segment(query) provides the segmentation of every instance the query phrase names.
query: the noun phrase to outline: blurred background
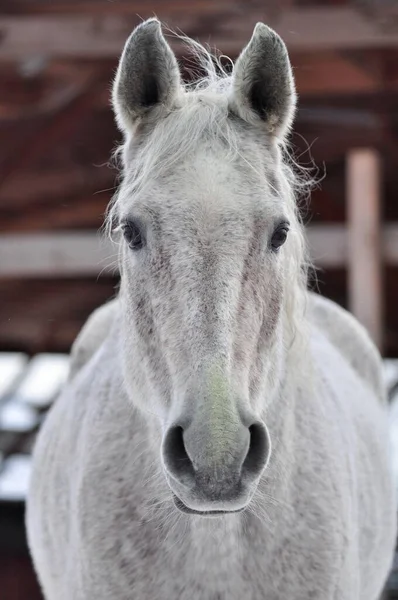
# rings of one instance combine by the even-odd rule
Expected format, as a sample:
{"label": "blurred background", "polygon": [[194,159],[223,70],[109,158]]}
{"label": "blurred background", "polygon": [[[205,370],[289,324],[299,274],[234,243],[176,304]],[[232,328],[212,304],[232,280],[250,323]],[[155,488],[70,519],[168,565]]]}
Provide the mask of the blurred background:
{"label": "blurred background", "polygon": [[[120,140],[109,104],[110,86],[124,42],[135,25],[154,14],[173,29],[179,30],[235,59],[249,39],[256,21],[263,21],[275,28],[288,45],[299,94],[299,109],[291,141],[294,154],[301,164],[310,168],[314,160],[323,179],[303,213],[308,230],[311,253],[318,271],[316,289],[352,311],[364,323],[385,357],[386,381],[393,395],[398,377],[398,169],[398,0],[74,0],[0,0],[0,566],[0,596],[2,600],[41,599],[28,557],[23,527],[23,499],[29,472],[29,455],[36,430],[67,374],[67,351],[91,310],[114,295],[118,280],[114,268],[115,250],[97,234],[117,181],[117,172],[107,165],[112,151]],[[182,49],[169,39],[178,54]]]}

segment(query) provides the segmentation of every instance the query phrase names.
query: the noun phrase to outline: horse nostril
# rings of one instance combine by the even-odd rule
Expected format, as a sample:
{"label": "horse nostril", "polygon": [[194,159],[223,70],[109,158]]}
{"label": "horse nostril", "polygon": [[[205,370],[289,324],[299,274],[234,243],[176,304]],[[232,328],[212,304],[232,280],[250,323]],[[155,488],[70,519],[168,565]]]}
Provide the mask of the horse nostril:
{"label": "horse nostril", "polygon": [[175,426],[170,428],[165,437],[163,445],[163,458],[165,466],[168,472],[181,483],[191,486],[194,482],[195,475],[193,466],[185,447],[183,436],[183,428],[180,426]]}
{"label": "horse nostril", "polygon": [[[235,440],[229,440],[230,446],[216,464],[213,453],[205,454],[193,443],[194,456],[189,454],[183,436],[191,435],[190,442],[195,439],[195,431],[191,429],[189,433],[180,426],[172,426],[165,435],[162,448],[163,464],[168,475],[177,483],[191,490],[200,489],[214,497],[217,488],[220,495],[224,496],[236,487],[237,481],[240,479],[243,486],[252,484],[260,477],[267,463],[270,451],[268,432],[264,424],[260,422],[255,422],[248,429],[243,425],[237,429]],[[200,460],[193,466],[192,457]],[[226,461],[226,457],[233,457],[233,461]]]}
{"label": "horse nostril", "polygon": [[267,431],[265,427],[262,423],[256,423],[249,426],[250,438],[250,443],[248,452],[242,466],[242,477],[248,476],[254,479],[260,476],[267,463],[269,457],[270,449],[269,439]]}

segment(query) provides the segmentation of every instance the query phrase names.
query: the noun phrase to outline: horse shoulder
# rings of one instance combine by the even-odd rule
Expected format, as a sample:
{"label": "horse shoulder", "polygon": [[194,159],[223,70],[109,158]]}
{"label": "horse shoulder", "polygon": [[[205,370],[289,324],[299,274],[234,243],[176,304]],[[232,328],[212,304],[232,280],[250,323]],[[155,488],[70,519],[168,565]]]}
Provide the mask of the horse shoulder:
{"label": "horse shoulder", "polygon": [[358,374],[371,388],[381,401],[385,401],[385,388],[382,376],[382,366],[380,354],[363,326],[348,312],[332,301],[313,293],[308,293],[308,314],[311,325],[319,329],[338,350]]}
{"label": "horse shoulder", "polygon": [[109,333],[111,326],[117,312],[119,302],[116,298],[111,301],[97,308],[89,317],[82,328],[72,346],[70,359],[71,359],[69,380],[73,379],[77,372],[86,364],[99,348]]}

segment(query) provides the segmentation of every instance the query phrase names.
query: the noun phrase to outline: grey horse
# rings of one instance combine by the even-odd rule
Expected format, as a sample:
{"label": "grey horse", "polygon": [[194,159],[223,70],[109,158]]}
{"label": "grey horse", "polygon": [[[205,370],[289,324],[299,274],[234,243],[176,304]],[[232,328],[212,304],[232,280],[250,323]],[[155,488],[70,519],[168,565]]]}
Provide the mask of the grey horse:
{"label": "grey horse", "polygon": [[125,136],[122,149],[123,179],[108,216],[119,244],[121,283],[117,298],[91,316],[73,348],[71,379],[50,411],[37,440],[27,510],[27,526],[30,549],[46,600],[378,600],[391,565],[396,535],[396,502],[389,450],[387,412],[379,354],[361,326],[345,310],[306,291],[306,242],[296,207],[297,191],[301,185],[286,157],[285,140],[294,116],[296,97],[291,67],[284,43],[274,31],[260,23],[229,74],[193,41],[190,45],[201,54],[204,76],[194,84],[183,85],[175,56],[163,36],[159,22],[153,18],[134,29],[123,50],[113,90],[113,103],[118,124]]}

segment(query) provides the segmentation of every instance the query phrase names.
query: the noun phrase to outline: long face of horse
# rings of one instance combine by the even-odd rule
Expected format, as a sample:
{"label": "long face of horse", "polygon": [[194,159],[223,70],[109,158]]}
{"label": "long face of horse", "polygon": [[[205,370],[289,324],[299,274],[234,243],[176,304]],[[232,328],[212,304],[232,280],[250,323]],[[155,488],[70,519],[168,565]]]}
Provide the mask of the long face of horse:
{"label": "long face of horse", "polygon": [[178,509],[186,512],[217,515],[245,509],[269,460],[271,446],[266,424],[266,407],[276,389],[284,342],[282,314],[293,249],[290,239],[297,224],[294,209],[285,199],[288,187],[281,165],[279,144],[291,122],[296,98],[286,48],[278,36],[263,24],[257,26],[251,40],[237,62],[232,76],[189,91],[182,87],[176,59],[162,35],[158,21],[150,20],[138,27],[129,38],[120,61],[113,97],[117,121],[125,133],[123,182],[113,211],[123,235],[121,242],[121,294],[124,310],[124,370],[127,387],[134,403],[160,422],[162,431],[161,458],[163,469]]}

